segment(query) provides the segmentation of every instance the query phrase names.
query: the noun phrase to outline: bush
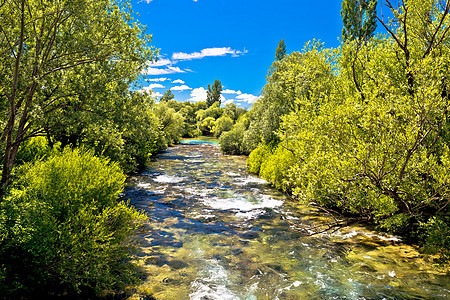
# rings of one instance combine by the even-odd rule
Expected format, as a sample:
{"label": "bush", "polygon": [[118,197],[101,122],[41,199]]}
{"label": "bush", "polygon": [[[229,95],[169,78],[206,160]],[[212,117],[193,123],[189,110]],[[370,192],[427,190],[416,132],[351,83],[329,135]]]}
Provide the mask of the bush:
{"label": "bush", "polygon": [[61,155],[53,156],[44,161],[39,161],[29,166],[18,176],[18,180],[10,190],[1,205],[0,220],[0,288],[5,296],[24,296],[50,294],[56,295],[69,294],[93,295],[102,296],[116,292],[136,280],[136,269],[130,261],[130,237],[143,217],[134,209],[117,202],[117,197],[122,190],[125,178],[117,163],[111,163],[106,159],[93,156],[91,152],[65,150]]}
{"label": "bush", "polygon": [[243,128],[234,126],[233,130],[223,133],[219,139],[220,149],[223,153],[233,155],[242,154],[242,140],[244,133],[244,132]]}
{"label": "bush", "polygon": [[41,136],[37,136],[29,139],[22,143],[17,154],[16,161],[19,164],[30,162],[47,157],[53,154],[57,151],[59,151],[59,143],[52,148],[48,143],[46,138]]}
{"label": "bush", "polygon": [[227,132],[231,130],[233,126],[233,120],[227,115],[223,115],[218,119],[216,120],[214,128],[213,127],[214,136],[218,138],[223,134],[221,133]]}
{"label": "bush", "polygon": [[289,191],[290,187],[287,179],[287,175],[290,168],[296,161],[293,153],[282,147],[278,146],[271,155],[268,155],[261,164],[260,169],[260,176],[272,183],[273,186],[284,191]]}
{"label": "bush", "polygon": [[259,175],[262,163],[267,160],[267,158],[271,155],[272,151],[271,147],[267,145],[260,145],[260,146],[251,152],[247,161],[247,167],[249,171],[250,172]]}
{"label": "bush", "polygon": [[426,253],[431,254],[437,254],[438,256],[437,262],[445,266],[449,264],[450,260],[450,217],[447,211],[447,214],[441,215],[436,216],[429,219],[427,223],[421,224],[424,231],[424,244],[423,249]]}

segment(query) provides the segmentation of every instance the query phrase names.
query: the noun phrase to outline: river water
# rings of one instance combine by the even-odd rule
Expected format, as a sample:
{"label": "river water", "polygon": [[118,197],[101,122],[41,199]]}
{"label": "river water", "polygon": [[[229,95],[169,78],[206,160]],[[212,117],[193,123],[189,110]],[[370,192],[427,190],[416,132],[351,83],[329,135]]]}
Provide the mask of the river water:
{"label": "river water", "polygon": [[342,229],[336,232],[312,236],[305,234],[314,226],[327,221],[327,217],[322,213],[295,203],[273,189],[263,180],[247,173],[245,157],[221,155],[217,145],[211,144],[185,143],[168,149],[165,153],[158,155],[145,172],[129,179],[124,195],[136,208],[145,212],[149,218],[148,224],[138,235],[140,249],[135,257],[147,275],[145,281],[135,289],[133,299],[175,299],[221,299],[450,299],[450,277],[437,271],[428,260],[420,255],[415,248],[402,244],[398,238],[380,234],[365,228],[356,226]]}

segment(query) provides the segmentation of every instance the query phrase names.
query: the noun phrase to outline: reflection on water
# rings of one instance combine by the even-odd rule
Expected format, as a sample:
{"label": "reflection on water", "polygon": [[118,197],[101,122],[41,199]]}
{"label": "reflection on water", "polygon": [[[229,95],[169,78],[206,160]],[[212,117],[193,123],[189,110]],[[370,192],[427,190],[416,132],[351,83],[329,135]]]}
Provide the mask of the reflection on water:
{"label": "reflection on water", "polygon": [[136,207],[145,211],[149,217],[148,225],[138,236],[141,247],[136,256],[147,274],[147,279],[137,289],[133,298],[137,299],[149,296],[159,299],[395,299],[449,299],[450,285],[450,276],[438,272],[412,247],[403,244],[395,237],[381,235],[361,227],[346,228],[331,234],[324,234],[310,237],[304,234],[304,227],[324,221],[325,217],[318,212],[287,200],[283,195],[268,186],[266,182],[247,173],[245,167],[245,157],[222,156],[217,146],[212,144],[185,144],[169,149],[166,153],[159,155],[144,173],[130,179],[124,195]]}

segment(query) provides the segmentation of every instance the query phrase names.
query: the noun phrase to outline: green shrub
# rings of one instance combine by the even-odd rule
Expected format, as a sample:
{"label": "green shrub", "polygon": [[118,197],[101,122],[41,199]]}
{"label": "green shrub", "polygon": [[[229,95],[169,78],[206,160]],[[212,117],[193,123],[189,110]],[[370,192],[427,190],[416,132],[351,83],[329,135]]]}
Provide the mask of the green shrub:
{"label": "green shrub", "polygon": [[231,130],[233,126],[233,120],[227,115],[223,115],[223,116],[216,120],[215,125],[213,129],[214,135],[215,137],[219,138],[222,134],[223,133]]}
{"label": "green shrub", "polygon": [[39,294],[74,294],[103,296],[121,289],[135,280],[138,273],[129,258],[130,237],[143,218],[137,211],[123,203],[117,202],[118,195],[122,191],[125,178],[117,163],[111,163],[106,159],[93,156],[91,152],[65,150],[62,154],[35,163],[18,175],[18,179],[1,205],[0,220],[0,288],[7,296],[27,296]]}
{"label": "green shrub", "polygon": [[247,161],[247,167],[249,171],[250,172],[258,175],[260,174],[261,164],[271,155],[272,151],[271,147],[267,145],[261,145],[255,149],[251,152]]}
{"label": "green shrub", "polygon": [[421,225],[424,230],[424,244],[423,249],[425,253],[432,254],[438,254],[438,263],[449,266],[450,258],[450,217],[447,211],[447,214],[441,215],[436,216],[429,219],[427,223]]}
{"label": "green shrub", "polygon": [[41,136],[37,136],[29,139],[22,143],[17,154],[16,161],[18,164],[35,161],[36,160],[47,157],[53,154],[59,150],[59,143],[53,147],[50,146],[46,138]]}
{"label": "green shrub", "polygon": [[271,155],[268,155],[261,164],[260,169],[260,176],[272,183],[273,186],[284,191],[288,191],[290,189],[288,181],[286,180],[288,172],[290,168],[295,162],[295,158],[293,153],[282,147],[278,146]]}
{"label": "green shrub", "polygon": [[228,154],[236,155],[238,154],[242,154],[242,141],[244,133],[244,129],[238,126],[236,126],[230,131],[226,132],[222,134],[219,140],[220,148],[223,153]]}

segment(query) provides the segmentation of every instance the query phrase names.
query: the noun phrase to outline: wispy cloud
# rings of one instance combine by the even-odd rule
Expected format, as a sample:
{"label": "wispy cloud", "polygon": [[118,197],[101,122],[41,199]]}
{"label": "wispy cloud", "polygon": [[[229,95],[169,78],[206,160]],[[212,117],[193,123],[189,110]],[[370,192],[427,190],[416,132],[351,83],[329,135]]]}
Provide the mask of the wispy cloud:
{"label": "wispy cloud", "polygon": [[185,73],[188,71],[184,70],[183,70],[178,67],[173,67],[169,66],[163,69],[150,67],[142,72],[144,73],[142,74],[149,75],[165,75],[179,73]]}
{"label": "wispy cloud", "polygon": [[[230,55],[233,57],[237,57],[245,54],[248,50],[238,51],[240,50],[235,50],[230,47],[223,47],[221,48],[205,48],[199,52],[187,53],[179,52],[173,53],[171,59],[165,58],[164,57],[149,63],[149,67],[145,70],[142,71],[142,74],[152,76],[164,75],[180,73],[192,72],[192,70],[187,68],[183,69],[173,66],[180,61],[183,61],[197,59],[201,59],[205,57],[213,57]],[[183,80],[177,80],[172,83],[177,83],[184,84]],[[147,80],[150,81],[157,81],[156,79],[154,80]]]}
{"label": "wispy cloud", "polygon": [[200,87],[192,90],[190,94],[191,98],[187,100],[193,102],[206,101],[207,93],[206,89],[202,88],[204,87]]}
{"label": "wispy cloud", "polygon": [[162,82],[170,79],[166,78],[152,78],[150,79],[145,79],[145,81],[152,82]]}
{"label": "wispy cloud", "polygon": [[186,85],[182,85],[180,86],[176,86],[171,88],[171,90],[178,91],[190,90],[193,89]]}
{"label": "wispy cloud", "polygon": [[226,89],[222,91],[222,94],[235,94],[240,95],[243,93],[239,90],[237,91],[229,89]]}
{"label": "wispy cloud", "polygon": [[221,48],[206,48],[202,50],[199,52],[187,53],[179,52],[173,53],[172,58],[174,60],[184,60],[201,59],[205,57],[210,57],[230,55],[234,57],[237,57],[246,53],[247,53],[247,50],[241,51],[236,50],[232,49],[229,47],[223,47]]}
{"label": "wispy cloud", "polygon": [[177,80],[172,81],[172,83],[184,84],[185,82],[182,80],[181,79],[177,79]]}
{"label": "wispy cloud", "polygon": [[174,63],[169,59],[164,58],[160,58],[156,61],[154,61],[150,62],[150,66],[153,67],[164,66],[171,65]]}

